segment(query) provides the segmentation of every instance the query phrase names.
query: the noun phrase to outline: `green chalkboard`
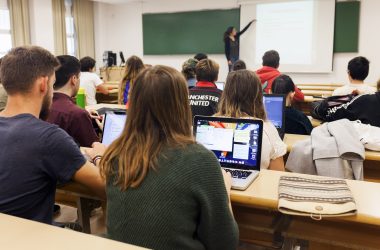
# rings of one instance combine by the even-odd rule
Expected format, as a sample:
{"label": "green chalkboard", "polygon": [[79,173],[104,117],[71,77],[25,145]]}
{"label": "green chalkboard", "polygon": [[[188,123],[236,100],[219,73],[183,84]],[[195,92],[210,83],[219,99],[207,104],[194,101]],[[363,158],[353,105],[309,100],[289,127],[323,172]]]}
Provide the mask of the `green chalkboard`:
{"label": "green chalkboard", "polygon": [[348,1],[346,2],[336,2],[335,19],[334,46],[334,52],[358,52],[359,31],[360,9],[360,1]]}
{"label": "green chalkboard", "polygon": [[235,26],[239,31],[240,25],[240,9],[230,9],[226,10],[210,10],[186,12],[150,14],[143,14],[143,46],[145,55],[160,55],[183,54],[194,54],[200,52],[211,54],[220,54],[224,53],[223,35],[228,26]]}

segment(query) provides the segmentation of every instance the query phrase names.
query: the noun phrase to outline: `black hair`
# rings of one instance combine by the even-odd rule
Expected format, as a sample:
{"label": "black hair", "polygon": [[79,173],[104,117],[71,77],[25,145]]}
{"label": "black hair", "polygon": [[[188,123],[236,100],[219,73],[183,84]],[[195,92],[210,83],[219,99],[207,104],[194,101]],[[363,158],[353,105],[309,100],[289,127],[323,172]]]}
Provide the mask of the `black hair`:
{"label": "black hair", "polygon": [[60,66],[55,72],[56,77],[56,81],[54,84],[54,89],[56,90],[61,88],[66,85],[70,78],[75,75],[78,76],[81,70],[81,66],[79,61],[76,57],[68,55],[60,55],[62,56],[57,56],[58,61],[60,62]]}
{"label": "black hair", "polygon": [[348,64],[348,72],[352,79],[355,80],[361,80],[361,81],[365,80],[369,73],[369,64],[370,62],[365,57],[359,56],[360,57],[356,57],[350,60]]}
{"label": "black hair", "polygon": [[85,57],[81,59],[80,58],[81,72],[88,72],[93,68],[95,67],[96,62],[93,58],[89,57]]}
{"label": "black hair", "polygon": [[244,61],[242,60],[237,60],[233,65],[233,71],[239,70],[246,69],[246,65]]}
{"label": "black hair", "polygon": [[233,26],[229,26],[225,32],[224,31],[223,41],[227,41],[226,40],[231,34],[234,28]]}
{"label": "black hair", "polygon": [[199,61],[203,60],[204,59],[208,59],[208,58],[207,54],[203,53],[198,53],[194,56],[194,60],[195,59]]}
{"label": "black hair", "polygon": [[262,58],[262,65],[265,66],[276,68],[278,68],[279,67],[280,57],[278,52],[274,50],[270,50],[266,52],[265,52]]}
{"label": "black hair", "polygon": [[292,79],[287,75],[280,75],[273,81],[271,89],[273,94],[282,94],[287,95],[291,92],[295,92],[295,85]]}

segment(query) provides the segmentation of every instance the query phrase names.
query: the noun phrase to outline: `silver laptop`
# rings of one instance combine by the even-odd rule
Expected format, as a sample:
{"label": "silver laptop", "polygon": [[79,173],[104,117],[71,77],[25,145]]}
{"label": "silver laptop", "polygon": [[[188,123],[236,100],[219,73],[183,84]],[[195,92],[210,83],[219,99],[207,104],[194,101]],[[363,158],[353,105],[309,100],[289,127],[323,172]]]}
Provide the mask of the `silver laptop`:
{"label": "silver laptop", "polygon": [[127,116],[125,111],[123,112],[112,112],[110,111],[105,113],[103,131],[102,143],[108,146],[115,140],[120,136],[124,128],[126,122],[126,118]]}
{"label": "silver laptop", "polygon": [[232,189],[245,190],[253,181],[258,176],[260,169],[261,152],[263,128],[263,122],[260,120],[213,117],[198,116],[194,116],[194,135],[197,142],[203,145],[214,153],[222,166],[226,171],[231,173],[232,179]]}

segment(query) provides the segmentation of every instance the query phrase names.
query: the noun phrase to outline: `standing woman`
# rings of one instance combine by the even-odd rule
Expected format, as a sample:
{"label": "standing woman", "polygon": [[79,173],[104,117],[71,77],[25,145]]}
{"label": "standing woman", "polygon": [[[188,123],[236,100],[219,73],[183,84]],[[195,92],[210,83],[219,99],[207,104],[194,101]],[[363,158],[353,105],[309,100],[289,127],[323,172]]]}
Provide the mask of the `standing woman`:
{"label": "standing woman", "polygon": [[237,32],[235,28],[232,26],[228,27],[224,34],[224,38],[223,38],[225,45],[225,54],[228,62],[229,70],[230,72],[231,70],[233,65],[238,59],[239,61],[239,39],[242,34],[250,27],[252,23],[256,21],[255,19],[254,19],[245,26],[244,29],[239,32]]}
{"label": "standing woman", "polygon": [[132,56],[127,59],[124,75],[119,85],[118,102],[120,104],[127,104],[128,100],[128,95],[131,85],[141,70],[144,69],[144,65],[142,61],[139,57],[135,56]]}

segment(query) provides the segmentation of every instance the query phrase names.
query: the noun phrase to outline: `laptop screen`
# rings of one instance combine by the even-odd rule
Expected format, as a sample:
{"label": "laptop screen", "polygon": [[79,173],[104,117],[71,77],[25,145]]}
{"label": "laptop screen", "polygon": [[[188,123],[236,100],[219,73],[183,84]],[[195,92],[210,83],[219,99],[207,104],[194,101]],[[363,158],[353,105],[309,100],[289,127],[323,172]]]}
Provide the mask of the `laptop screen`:
{"label": "laptop screen", "polygon": [[120,136],[124,128],[126,120],[126,113],[112,113],[110,112],[105,114],[104,124],[103,133],[102,143],[108,146],[116,139]]}
{"label": "laptop screen", "polygon": [[264,95],[264,100],[263,100],[266,111],[268,118],[277,129],[281,129],[283,126],[284,119],[284,115],[285,97],[280,95]]}
{"label": "laptop screen", "polygon": [[194,126],[194,134],[197,142],[201,144],[214,153],[223,167],[228,167],[253,170],[260,170],[261,148],[263,124],[261,120],[240,119],[213,117],[208,117],[196,116]]}

